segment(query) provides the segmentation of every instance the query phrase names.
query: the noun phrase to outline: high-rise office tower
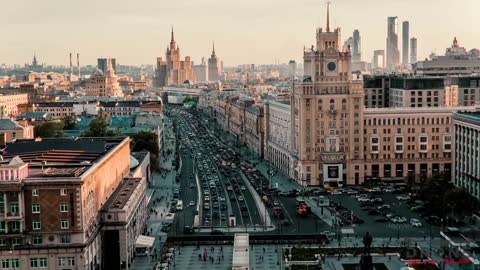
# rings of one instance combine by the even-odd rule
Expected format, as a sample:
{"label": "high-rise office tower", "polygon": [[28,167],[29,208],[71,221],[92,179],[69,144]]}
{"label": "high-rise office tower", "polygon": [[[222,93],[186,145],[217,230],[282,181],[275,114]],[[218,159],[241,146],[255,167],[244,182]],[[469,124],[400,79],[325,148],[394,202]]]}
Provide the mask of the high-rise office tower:
{"label": "high-rise office tower", "polygon": [[359,32],[359,30],[354,30],[353,35],[353,41],[352,56],[352,60],[353,62],[357,62],[361,61],[361,38]]}
{"label": "high-rise office tower", "polygon": [[408,21],[404,21],[402,24],[402,65],[408,65],[409,57],[409,23]]}
{"label": "high-rise office tower", "polygon": [[417,62],[417,39],[414,37],[413,36],[410,40],[410,64],[413,64]]}
{"label": "high-rise office tower", "polygon": [[384,69],[385,67],[385,51],[383,50],[376,50],[374,51],[373,62],[373,69]]}
{"label": "high-rise office tower", "polygon": [[400,53],[398,47],[398,36],[397,17],[388,17],[387,29],[387,33],[386,56],[386,68],[391,71],[395,70],[395,68],[399,65],[400,57]]}
{"label": "high-rise office tower", "polygon": [[220,59],[216,56],[214,43],[213,45],[211,57],[208,60],[208,80],[211,81],[218,81],[220,78],[220,72],[221,74],[220,67]]}
{"label": "high-rise office tower", "polygon": [[296,64],[295,60],[290,60],[289,63],[289,74],[290,78],[295,78],[297,70],[297,62]]}
{"label": "high-rise office tower", "polygon": [[345,41],[343,45],[343,50],[347,50],[350,46],[350,50],[352,50],[353,46],[353,37],[350,37],[346,40]]}
{"label": "high-rise office tower", "polygon": [[107,73],[109,61],[112,66],[114,72],[116,73],[116,59],[114,58],[98,58],[97,61],[97,68],[103,72],[105,74]]}

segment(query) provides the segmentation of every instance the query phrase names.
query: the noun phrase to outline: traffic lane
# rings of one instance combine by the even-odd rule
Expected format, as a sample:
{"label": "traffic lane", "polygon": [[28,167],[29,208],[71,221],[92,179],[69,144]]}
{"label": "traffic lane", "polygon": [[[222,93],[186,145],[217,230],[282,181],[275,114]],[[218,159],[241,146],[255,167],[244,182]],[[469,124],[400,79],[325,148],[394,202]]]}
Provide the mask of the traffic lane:
{"label": "traffic lane", "polygon": [[[296,212],[296,208],[297,202],[296,198],[279,197],[275,199],[279,200],[283,204],[285,208],[292,220],[292,224],[282,227],[283,233],[319,233],[327,230],[331,230],[330,226],[324,222],[313,213],[306,217],[297,216]],[[271,208],[268,209],[271,211]]]}
{"label": "traffic lane", "polygon": [[[195,180],[194,177],[190,178],[190,175],[193,175],[193,161],[189,158],[186,155],[182,160],[185,170],[181,178],[181,197],[184,205],[184,209],[182,214],[183,220],[183,226],[193,226],[194,213],[196,209],[196,205],[190,206],[190,202],[192,201],[196,204],[198,195],[197,192]],[[189,184],[195,184],[195,188],[191,188]]]}
{"label": "traffic lane", "polygon": [[[266,222],[261,218],[259,211],[259,209],[255,200],[253,196],[248,188],[246,188],[246,190],[242,192],[245,194],[245,200],[250,213],[252,219],[252,223],[256,225],[262,225]],[[242,172],[237,171],[237,174],[241,177],[242,181],[242,185],[246,187],[246,185],[245,181],[248,181]]]}
{"label": "traffic lane", "polygon": [[[367,232],[372,233],[373,231],[376,237],[396,237],[400,234],[400,237],[422,237],[430,232],[429,226],[425,226],[418,228],[411,226],[409,222],[410,218],[418,218],[410,213],[408,213],[409,209],[402,209],[402,205],[393,205],[394,201],[384,199],[384,204],[390,204],[392,208],[387,211],[404,217],[408,219],[407,223],[397,224],[391,222],[383,223],[374,221],[383,215],[368,215],[368,211],[362,210],[359,202],[352,196],[342,194],[340,195],[329,195],[328,197],[331,201],[336,202],[351,211],[357,216],[365,222],[362,224],[357,224],[353,227],[358,235],[362,235]],[[388,195],[378,195],[374,196],[383,198],[384,196],[388,197]],[[401,215],[405,213],[410,215]]]}

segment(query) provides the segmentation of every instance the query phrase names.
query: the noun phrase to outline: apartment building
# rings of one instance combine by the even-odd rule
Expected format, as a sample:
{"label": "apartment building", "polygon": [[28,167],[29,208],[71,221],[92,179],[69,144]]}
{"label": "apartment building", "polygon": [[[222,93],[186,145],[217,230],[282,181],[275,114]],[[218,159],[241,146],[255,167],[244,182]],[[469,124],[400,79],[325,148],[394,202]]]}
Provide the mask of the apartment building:
{"label": "apartment building", "polygon": [[259,159],[264,159],[264,107],[260,105],[255,106],[250,106],[245,108],[244,128],[245,134],[245,144],[252,150],[255,157]]}
{"label": "apartment building", "polygon": [[28,104],[29,100],[28,98],[28,94],[7,94],[3,95],[4,94],[0,95],[0,117],[13,117],[17,116],[18,112],[18,105],[24,104]]}
{"label": "apartment building", "polygon": [[480,111],[475,112],[458,112],[453,115],[453,134],[454,138],[453,155],[453,173],[452,182],[457,186],[462,187],[473,196],[480,200]]}
{"label": "apartment building", "polygon": [[[113,269],[108,266],[104,267],[106,258],[110,259],[109,263],[128,265],[128,257],[111,257],[112,250],[124,243],[107,242],[102,237],[102,225],[100,211],[103,208],[123,210],[128,206],[130,214],[115,221],[126,221],[131,222],[141,202],[145,179],[142,172],[131,179],[131,172],[130,139],[98,139],[50,139],[38,141],[22,141],[7,145],[3,159],[0,163],[0,257],[3,268],[28,269],[37,267],[51,269]],[[128,194],[118,203],[118,188],[125,191],[124,186],[134,182]],[[137,219],[137,226],[144,230],[142,219]],[[133,194],[138,194],[139,199],[134,199]]]}
{"label": "apartment building", "polygon": [[391,79],[389,94],[389,107],[405,107],[409,108],[422,107],[440,107],[445,105],[445,85],[444,78],[405,78],[397,77]]}

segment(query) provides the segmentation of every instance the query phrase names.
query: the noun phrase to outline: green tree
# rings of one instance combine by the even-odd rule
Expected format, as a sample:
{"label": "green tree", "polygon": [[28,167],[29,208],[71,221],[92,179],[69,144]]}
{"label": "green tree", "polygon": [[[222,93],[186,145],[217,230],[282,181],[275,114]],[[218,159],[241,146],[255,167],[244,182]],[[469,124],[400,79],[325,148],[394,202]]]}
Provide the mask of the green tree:
{"label": "green tree", "polygon": [[152,169],[158,171],[159,169],[159,150],[158,137],[156,133],[149,131],[141,131],[132,136],[132,148],[131,146],[133,152],[144,151],[150,151],[150,163]]}
{"label": "green tree", "polygon": [[63,137],[64,122],[60,122],[48,121],[50,122],[45,122],[37,124],[34,128],[34,133],[35,137],[47,138],[58,137]]}
{"label": "green tree", "polygon": [[67,130],[72,130],[76,129],[76,118],[73,116],[66,116],[63,120],[64,125],[64,129]]}
{"label": "green tree", "polygon": [[117,130],[113,130],[108,128],[108,114],[103,114],[98,116],[90,122],[88,129],[83,132],[81,136],[84,137],[109,137],[122,136],[122,134]]}

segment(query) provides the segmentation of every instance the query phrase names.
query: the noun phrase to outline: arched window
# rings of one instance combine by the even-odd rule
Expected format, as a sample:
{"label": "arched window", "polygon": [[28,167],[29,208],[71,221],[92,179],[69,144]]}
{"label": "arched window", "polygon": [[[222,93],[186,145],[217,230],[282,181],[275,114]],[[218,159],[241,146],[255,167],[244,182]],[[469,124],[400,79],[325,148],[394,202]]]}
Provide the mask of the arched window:
{"label": "arched window", "polygon": [[334,110],[335,108],[334,99],[331,99],[330,102],[330,110]]}
{"label": "arched window", "polygon": [[323,102],[321,98],[318,100],[318,111],[322,111],[323,109]]}
{"label": "arched window", "polygon": [[347,104],[346,99],[342,99],[342,110],[346,110],[347,108]]}

